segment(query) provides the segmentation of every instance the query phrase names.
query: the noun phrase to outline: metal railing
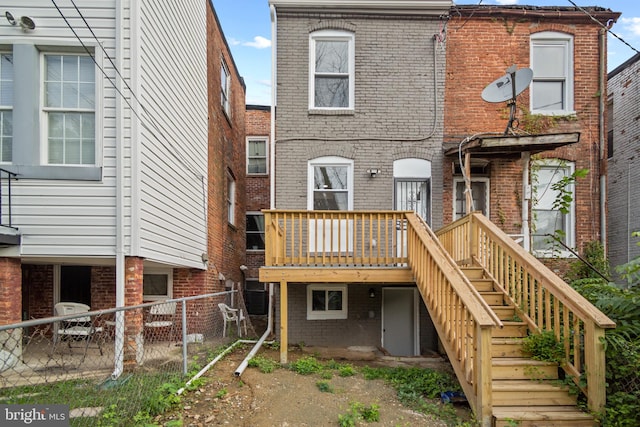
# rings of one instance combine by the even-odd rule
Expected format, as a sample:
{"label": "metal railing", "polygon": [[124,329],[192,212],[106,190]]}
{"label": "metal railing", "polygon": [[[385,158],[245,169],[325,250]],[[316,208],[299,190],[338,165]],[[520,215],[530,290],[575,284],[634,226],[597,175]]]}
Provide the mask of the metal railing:
{"label": "metal railing", "polygon": [[[11,184],[12,180],[17,180],[17,174],[2,168],[0,168],[0,226],[7,226],[13,228],[12,215],[12,188]],[[6,186],[6,194],[2,192]],[[7,219],[5,222],[5,216]]]}
{"label": "metal railing", "polygon": [[[241,293],[233,290],[124,307],[32,320],[0,327],[0,404],[64,404],[70,406],[71,426],[125,425],[136,417],[152,412],[157,409],[158,391],[168,384],[184,384],[190,372],[196,372],[230,342],[239,339],[237,325],[225,323],[218,304],[225,303],[244,310],[250,336],[255,336],[248,318]],[[157,318],[151,318],[151,311],[159,313]],[[125,367],[121,370],[117,369],[120,364]]]}

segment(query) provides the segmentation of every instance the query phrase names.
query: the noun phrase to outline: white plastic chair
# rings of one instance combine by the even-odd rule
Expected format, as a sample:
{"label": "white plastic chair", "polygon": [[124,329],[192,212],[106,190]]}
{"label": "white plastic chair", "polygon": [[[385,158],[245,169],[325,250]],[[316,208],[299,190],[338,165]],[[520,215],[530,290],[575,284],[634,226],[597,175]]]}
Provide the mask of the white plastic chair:
{"label": "white plastic chair", "polygon": [[229,323],[235,322],[237,326],[238,332],[238,337],[242,337],[242,332],[241,325],[245,326],[244,327],[244,334],[247,335],[247,330],[246,319],[242,309],[234,309],[223,303],[219,303],[218,305],[222,313],[224,322],[223,331],[223,337],[226,337],[227,325]]}
{"label": "white plastic chair", "polygon": [[169,346],[173,340],[173,336],[175,327],[176,301],[153,305],[150,307],[148,319],[144,324],[145,328],[157,329],[160,328],[166,328],[170,327]]}
{"label": "white plastic chair", "polygon": [[[79,316],[60,321],[56,329],[54,339],[53,353],[59,341],[64,340],[68,342],[69,348],[72,348],[71,341],[85,341],[85,347],[82,362],[86,356],[89,344],[94,338],[96,334],[102,332],[103,328],[94,326],[93,319],[89,316]],[[56,316],[63,316],[86,313],[90,311],[90,307],[86,304],[71,302],[60,302],[54,305],[54,311]],[[103,354],[100,341],[98,339],[96,342],[101,355]]]}

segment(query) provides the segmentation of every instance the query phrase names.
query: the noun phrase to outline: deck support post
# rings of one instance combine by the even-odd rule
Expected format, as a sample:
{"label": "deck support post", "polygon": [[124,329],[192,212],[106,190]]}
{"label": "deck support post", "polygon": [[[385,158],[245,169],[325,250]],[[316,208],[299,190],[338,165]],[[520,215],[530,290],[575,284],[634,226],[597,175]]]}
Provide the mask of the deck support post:
{"label": "deck support post", "polygon": [[280,281],[280,361],[282,365],[288,363],[288,293],[288,282],[283,280],[284,281]]}
{"label": "deck support post", "polygon": [[476,402],[475,413],[479,420],[482,427],[492,427],[492,421],[493,412],[492,403],[492,358],[491,351],[492,327],[482,327],[478,325],[476,331],[476,347],[474,360],[476,375],[475,380],[477,383],[475,387],[476,391]]}
{"label": "deck support post", "polygon": [[606,359],[604,346],[605,330],[591,322],[585,323],[585,362],[588,397],[588,408],[595,413],[600,413],[604,410],[606,402],[606,379],[605,375],[606,367]]}

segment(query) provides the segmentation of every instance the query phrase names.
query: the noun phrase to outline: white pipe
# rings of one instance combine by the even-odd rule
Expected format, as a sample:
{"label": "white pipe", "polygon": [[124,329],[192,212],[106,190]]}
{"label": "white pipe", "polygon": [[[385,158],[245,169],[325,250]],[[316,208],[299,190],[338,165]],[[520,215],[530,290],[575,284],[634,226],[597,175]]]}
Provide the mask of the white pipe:
{"label": "white pipe", "polygon": [[271,88],[270,129],[270,203],[270,209],[275,209],[275,155],[276,154],[275,147],[276,130],[275,126],[276,114],[277,95],[276,91],[277,77],[276,58],[277,60],[277,17],[275,7],[274,5],[270,5],[272,42],[271,49]]}
{"label": "white pipe", "polygon": [[[117,121],[115,142],[116,146],[116,174],[115,181],[116,201],[116,245],[115,249],[116,255],[115,263],[116,275],[116,307],[125,307],[125,285],[124,238],[124,164],[123,130],[125,123],[123,116],[123,101],[122,96],[115,96],[115,104]],[[120,377],[124,369],[124,311],[117,311],[115,318],[116,323],[115,327],[114,358],[114,370],[110,377],[115,380]],[[123,45],[122,38],[124,33],[122,29],[123,17],[123,5],[121,0],[116,0],[116,45],[115,62],[117,69],[122,69],[122,59]],[[121,93],[122,79],[116,78],[116,86],[119,93]]]}
{"label": "white pipe", "polygon": [[523,247],[528,253],[530,250],[530,241],[529,218],[529,199],[531,196],[531,191],[529,183],[530,152],[526,151],[521,154],[523,172],[522,173],[522,186],[523,190],[522,201],[522,225],[523,243]]}
{"label": "white pipe", "polygon": [[249,360],[254,357],[254,356],[261,347],[265,340],[270,334],[272,329],[272,319],[273,297],[273,293],[274,287],[273,283],[269,283],[269,293],[268,316],[268,321],[266,330],[249,353],[241,363],[238,367],[235,372],[235,376],[240,376],[244,371],[248,365]]}
{"label": "white pipe", "polygon": [[606,169],[603,167],[606,160],[605,149],[605,145],[606,141],[605,136],[605,98],[606,91],[605,66],[605,50],[607,33],[606,29],[601,29],[599,36],[600,47],[599,52],[600,59],[599,76],[599,89],[600,93],[599,102],[599,141],[600,149],[599,164],[600,186],[600,239],[605,255],[607,254],[607,220],[606,211],[607,189],[607,178]]}

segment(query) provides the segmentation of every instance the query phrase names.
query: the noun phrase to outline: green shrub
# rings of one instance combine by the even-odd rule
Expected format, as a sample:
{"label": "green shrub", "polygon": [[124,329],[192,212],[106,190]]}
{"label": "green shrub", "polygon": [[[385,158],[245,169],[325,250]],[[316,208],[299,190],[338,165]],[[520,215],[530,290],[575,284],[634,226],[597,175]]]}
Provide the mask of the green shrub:
{"label": "green shrub", "polygon": [[559,364],[563,364],[565,359],[565,352],[564,345],[556,337],[553,331],[547,331],[545,330],[540,333],[529,335],[523,339],[523,351],[531,355],[532,359],[541,361],[554,362]]}
{"label": "green shrub", "polygon": [[323,368],[322,364],[313,356],[307,356],[301,358],[296,361],[291,363],[290,366],[292,370],[302,375],[308,375],[320,372]]}
{"label": "green shrub", "polygon": [[257,368],[263,373],[270,373],[274,371],[278,366],[277,362],[271,359],[260,356],[256,356],[248,361],[248,366]]}

